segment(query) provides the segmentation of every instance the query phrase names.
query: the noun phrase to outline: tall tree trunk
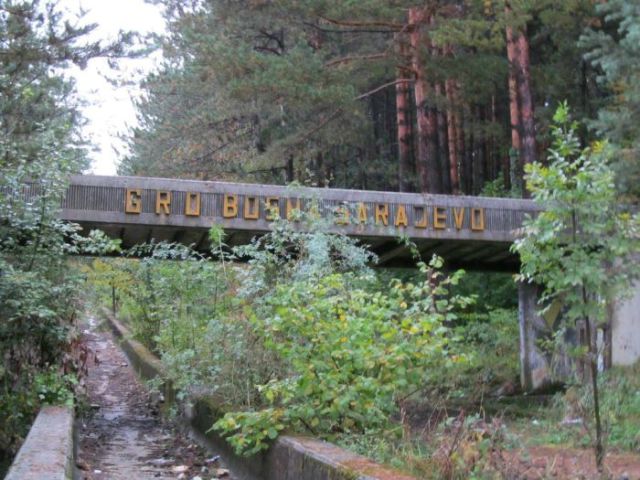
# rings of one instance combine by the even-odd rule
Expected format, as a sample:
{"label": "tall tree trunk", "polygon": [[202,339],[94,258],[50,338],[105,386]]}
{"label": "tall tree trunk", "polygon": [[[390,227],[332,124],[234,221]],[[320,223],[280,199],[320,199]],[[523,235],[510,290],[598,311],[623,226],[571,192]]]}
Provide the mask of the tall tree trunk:
{"label": "tall tree trunk", "polygon": [[506,154],[502,159],[502,177],[504,186],[506,191],[508,192],[512,189],[512,184],[511,177],[512,179],[510,157]]}
{"label": "tall tree trunk", "polygon": [[[529,43],[525,26],[517,39],[518,46],[517,50],[518,56],[518,94],[520,101],[520,110],[522,121],[522,134],[521,138],[522,146],[522,166],[533,163],[537,160],[534,109],[531,84],[529,48]],[[529,193],[523,188],[523,196],[529,197]]]}
{"label": "tall tree trunk", "polygon": [[327,182],[326,173],[324,162],[324,156],[322,152],[318,152],[315,159],[314,166],[313,170],[315,175],[315,179],[317,186],[321,188],[327,186]]}
{"label": "tall tree trunk", "polygon": [[409,19],[410,41],[412,49],[412,67],[415,73],[415,82],[414,87],[416,107],[417,127],[417,149],[416,164],[420,179],[420,188],[422,192],[437,193],[441,190],[440,185],[440,175],[438,170],[436,141],[437,137],[435,115],[433,109],[428,107],[429,84],[425,77],[424,66],[421,60],[422,45],[426,45],[422,30],[422,26],[426,23],[421,8],[409,8]]}
{"label": "tall tree trunk", "polygon": [[[412,157],[413,131],[410,112],[409,84],[406,82],[396,83],[396,111],[397,133],[398,155],[398,187],[401,192],[411,191],[411,169]],[[397,50],[400,57],[399,61],[403,64],[407,53],[407,46],[402,35],[396,35],[396,40]],[[406,78],[406,73],[402,68],[398,68],[397,73],[397,79]]]}
{"label": "tall tree trunk", "polygon": [[[451,168],[449,158],[449,153],[447,133],[447,129],[448,127],[446,115],[442,108],[438,108],[436,116],[437,124],[438,151],[439,157],[439,161],[442,179],[442,193],[452,193],[452,189],[450,172]],[[435,86],[435,93],[441,104],[445,96],[444,87],[439,81]]]}
{"label": "tall tree trunk", "polygon": [[[522,177],[521,162],[521,142],[520,133],[522,128],[521,124],[520,107],[518,92],[517,69],[517,60],[519,56],[517,52],[517,46],[513,36],[513,30],[511,26],[506,26],[507,54],[509,66],[508,71],[508,84],[510,111],[511,137],[511,147],[509,157],[505,163],[505,186],[508,185],[514,187],[512,180],[514,177],[519,183]],[[510,8],[507,6],[505,11],[510,12]],[[515,172],[509,167],[515,166]],[[511,174],[506,174],[507,170]]]}
{"label": "tall tree trunk", "polygon": [[467,162],[465,144],[465,132],[463,126],[463,111],[464,107],[461,103],[459,97],[459,86],[457,81],[453,81],[453,93],[454,105],[455,141],[459,165],[459,169],[458,173],[459,177],[459,188],[462,193],[467,194],[467,182],[468,178],[466,168]]}
{"label": "tall tree trunk", "polygon": [[480,186],[482,191],[485,184],[490,178],[490,172],[491,164],[490,160],[491,156],[491,152],[489,148],[490,144],[488,136],[488,131],[487,127],[490,122],[489,112],[486,106],[480,109],[483,121],[483,127],[481,137],[480,153],[481,157],[481,166],[482,168],[480,178]]}
{"label": "tall tree trunk", "polygon": [[[529,196],[524,187],[522,178],[524,165],[532,163],[536,160],[536,146],[534,109],[531,86],[529,43],[525,24],[520,31],[515,31],[508,24],[506,28],[507,46],[507,54],[509,62],[509,89],[511,109],[512,139],[512,150],[519,152],[518,164],[518,180],[522,186],[523,197]],[[512,12],[510,5],[506,2],[505,11],[508,23]],[[514,130],[518,131],[518,139],[514,142]]]}
{"label": "tall tree trunk", "polygon": [[493,181],[499,176],[500,167],[496,150],[497,143],[495,134],[494,134],[497,123],[497,118],[496,97],[494,93],[491,98],[491,127],[490,131],[491,133],[487,141],[487,150],[486,154],[487,162],[487,179]]}
{"label": "tall tree trunk", "polygon": [[[478,129],[474,129],[474,137],[472,157],[472,191],[474,195],[479,195],[482,190],[485,181],[486,163],[485,152],[486,142],[483,134],[478,133]],[[478,105],[475,109],[475,113],[476,121],[482,125],[485,121],[484,109]]]}
{"label": "tall tree trunk", "polygon": [[453,80],[449,79],[445,83],[445,91],[448,102],[447,116],[447,129],[448,141],[449,159],[451,190],[452,194],[456,195],[460,193],[458,165],[459,165],[459,158],[457,138],[456,117],[455,110],[456,106]]}
{"label": "tall tree trunk", "polygon": [[473,195],[473,164],[475,144],[475,137],[471,123],[471,113],[469,107],[465,105],[462,113],[461,120],[462,126],[460,130],[462,133],[463,157],[463,176],[463,188],[466,195]]}
{"label": "tall tree trunk", "polygon": [[285,175],[286,183],[290,183],[294,181],[295,180],[294,175],[294,159],[293,154],[289,154],[287,158],[287,160],[285,168]]}

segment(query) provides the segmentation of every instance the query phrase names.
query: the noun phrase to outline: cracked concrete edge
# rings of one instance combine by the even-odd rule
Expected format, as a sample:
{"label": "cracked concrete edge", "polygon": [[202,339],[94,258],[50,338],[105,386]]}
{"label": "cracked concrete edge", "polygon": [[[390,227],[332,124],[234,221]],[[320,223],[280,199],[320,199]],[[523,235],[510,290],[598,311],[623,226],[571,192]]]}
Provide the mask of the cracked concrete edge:
{"label": "cracked concrete edge", "polygon": [[45,406],[40,411],[4,480],[72,480],[74,473],[74,414],[73,407],[63,406]]}
{"label": "cracked concrete edge", "polygon": [[[226,463],[236,472],[240,471],[243,478],[254,480],[416,480],[416,478],[380,465],[368,458],[350,452],[333,444],[314,438],[294,436],[280,436],[266,452],[248,458],[237,456],[224,439],[209,430],[221,412],[211,403],[211,398],[191,398],[191,406],[185,409],[185,417],[198,436],[224,454]],[[158,358],[139,342],[135,341],[127,328],[113,316],[109,310],[103,309],[102,313],[136,371],[144,378],[149,379],[156,377],[167,378],[166,371]],[[175,399],[175,393],[169,384],[165,381],[165,396]]]}
{"label": "cracked concrete edge", "polygon": [[166,378],[167,376],[165,368],[160,359],[151,352],[140,342],[134,339],[130,330],[117,319],[113,315],[108,309],[102,309],[102,315],[108,322],[110,328],[114,335],[118,340],[120,346],[138,374],[144,378],[149,379],[157,377]]}

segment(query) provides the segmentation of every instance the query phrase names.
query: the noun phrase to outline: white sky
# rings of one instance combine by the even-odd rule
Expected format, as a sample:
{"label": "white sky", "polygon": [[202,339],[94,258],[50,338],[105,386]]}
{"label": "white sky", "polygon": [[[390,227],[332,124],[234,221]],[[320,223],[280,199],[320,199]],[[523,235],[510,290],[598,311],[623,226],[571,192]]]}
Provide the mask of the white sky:
{"label": "white sky", "polygon": [[[117,166],[121,156],[126,152],[126,144],[117,136],[126,132],[136,121],[132,98],[139,94],[135,86],[127,85],[116,87],[105,79],[105,75],[135,82],[140,79],[156,65],[160,58],[160,53],[156,52],[148,58],[119,60],[120,67],[119,71],[114,71],[109,68],[106,59],[93,59],[85,69],[73,68],[72,75],[76,78],[78,95],[88,104],[82,110],[89,123],[84,128],[84,133],[93,147],[91,154],[92,166],[89,172],[100,175],[115,175]],[[83,19],[83,23],[97,23],[98,27],[93,31],[91,39],[115,39],[119,30],[135,31],[143,35],[152,32],[161,33],[164,29],[164,22],[161,13],[160,7],[144,3],[144,0],[61,0],[59,6],[71,13],[78,13],[81,7],[88,12]]]}

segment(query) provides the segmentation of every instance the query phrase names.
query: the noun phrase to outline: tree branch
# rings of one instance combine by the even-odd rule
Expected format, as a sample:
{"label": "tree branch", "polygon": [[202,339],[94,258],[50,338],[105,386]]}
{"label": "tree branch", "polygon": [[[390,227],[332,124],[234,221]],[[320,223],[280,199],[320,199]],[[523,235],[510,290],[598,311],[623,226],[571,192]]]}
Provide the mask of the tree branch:
{"label": "tree branch", "polygon": [[375,60],[389,57],[386,52],[384,53],[380,53],[365,55],[350,56],[337,59],[333,60],[329,62],[325,63],[325,67],[329,67],[339,65],[345,63],[349,63],[353,61],[362,60]]}
{"label": "tree branch", "polygon": [[415,81],[411,78],[404,78],[402,79],[398,79],[387,83],[373,89],[358,96],[353,99],[356,100],[360,100],[365,98],[389,87],[401,83],[410,83]]}
{"label": "tree branch", "polygon": [[404,28],[404,25],[398,23],[379,21],[362,22],[352,21],[344,21],[321,16],[320,18],[325,21],[332,24],[341,26],[352,27],[364,27],[362,28],[371,27],[384,27],[388,28],[392,31],[399,31]]}
{"label": "tree branch", "polygon": [[316,132],[321,129],[325,126],[331,121],[338,116],[343,113],[343,108],[339,108],[335,110],[323,120],[313,128],[308,131],[302,138],[294,143],[299,144],[306,140],[312,135]]}
{"label": "tree branch", "polygon": [[256,46],[255,48],[254,46],[254,50],[258,52],[265,52],[274,54],[281,57],[281,53],[278,49],[270,47],[264,46]]}
{"label": "tree branch", "polygon": [[324,28],[314,23],[310,22],[302,21],[303,25],[308,26],[317,30],[324,33],[350,34],[364,33],[387,34],[392,34],[397,30],[381,29],[334,29]]}
{"label": "tree branch", "polygon": [[[327,124],[340,115],[344,113],[343,108],[338,108],[329,115],[314,127],[305,133],[303,137],[295,142],[296,145],[305,141],[315,133],[326,126]],[[404,78],[406,79],[398,79],[384,84],[360,95],[353,98],[353,100],[361,100],[384,89],[399,83],[404,83],[413,82],[415,79]]]}

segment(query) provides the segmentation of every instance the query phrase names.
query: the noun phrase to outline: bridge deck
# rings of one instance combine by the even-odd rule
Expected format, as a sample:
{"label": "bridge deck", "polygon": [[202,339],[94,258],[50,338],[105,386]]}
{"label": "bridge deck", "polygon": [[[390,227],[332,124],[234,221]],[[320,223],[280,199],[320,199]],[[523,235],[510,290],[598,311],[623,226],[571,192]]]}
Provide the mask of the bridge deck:
{"label": "bridge deck", "polygon": [[425,258],[437,252],[455,266],[507,270],[517,270],[518,258],[508,251],[526,214],[533,214],[540,209],[530,200],[310,188],[137,177],[74,176],[62,204],[62,219],[79,223],[85,230],[100,228],[109,235],[121,239],[125,247],[153,239],[193,244],[202,251],[207,248],[207,230],[214,224],[222,226],[228,232],[227,243],[234,245],[247,243],[254,236],[269,231],[270,217],[276,213],[283,217],[296,208],[307,210],[316,206],[323,216],[331,221],[334,229],[361,239],[372,247],[385,266],[401,266],[411,262],[409,252],[396,240],[403,235],[415,242]]}

